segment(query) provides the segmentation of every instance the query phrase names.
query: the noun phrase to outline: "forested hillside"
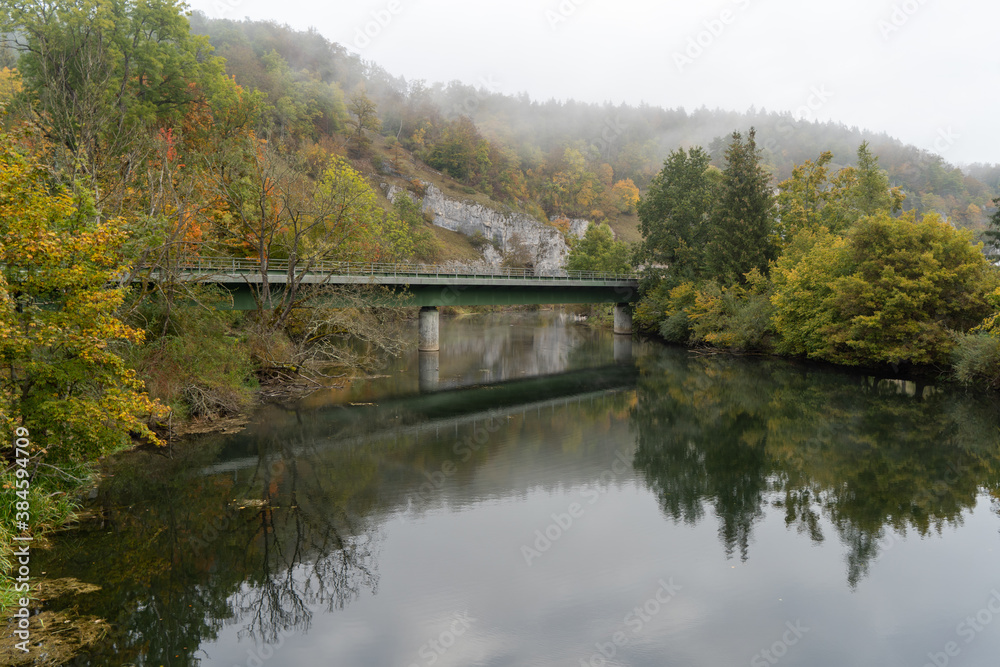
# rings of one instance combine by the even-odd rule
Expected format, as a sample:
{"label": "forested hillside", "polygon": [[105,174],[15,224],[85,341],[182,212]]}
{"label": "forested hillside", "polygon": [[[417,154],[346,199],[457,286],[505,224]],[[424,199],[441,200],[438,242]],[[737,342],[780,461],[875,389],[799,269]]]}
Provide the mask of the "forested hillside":
{"label": "forested hillside", "polygon": [[936,211],[957,225],[984,229],[994,198],[1000,194],[1000,165],[971,165],[963,172],[938,155],[907,146],[892,137],[834,123],[798,121],[791,114],[752,109],[745,111],[667,109],[645,106],[583,104],[571,101],[540,101],[500,94],[488,79],[474,85],[403,80],[359,58],[315,32],[302,33],[271,23],[211,19],[195,14],[191,30],[208,35],[237,82],[265,90],[283,136],[295,135],[313,140],[333,128],[345,128],[351,116],[345,107],[362,91],[374,103],[382,134],[398,141],[426,163],[499,200],[548,216],[615,217],[630,210],[634,186],[644,190],[672,150],[700,145],[708,148],[714,165],[721,168],[728,134],[755,126],[765,165],[777,183],[791,175],[794,166],[830,150],[834,166],[854,165],[856,147],[866,140],[893,184],[907,194],[905,208],[925,212]]}

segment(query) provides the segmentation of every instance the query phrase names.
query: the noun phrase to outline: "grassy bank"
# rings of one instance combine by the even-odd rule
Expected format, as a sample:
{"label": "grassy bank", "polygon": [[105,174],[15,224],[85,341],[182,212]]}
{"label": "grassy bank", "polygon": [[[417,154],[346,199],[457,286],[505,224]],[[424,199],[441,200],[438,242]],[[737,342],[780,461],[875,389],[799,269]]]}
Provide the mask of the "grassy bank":
{"label": "grassy bank", "polygon": [[[32,537],[31,547],[35,549],[46,544],[46,537],[55,531],[65,527],[73,521],[78,505],[74,498],[76,493],[91,481],[90,476],[78,478],[64,471],[53,471],[36,475],[23,499],[16,495],[18,479],[13,468],[0,472],[0,488],[3,492],[3,499],[0,503],[0,610],[4,611],[17,605],[19,598],[35,599],[32,581],[18,583],[16,579],[18,568],[13,553],[14,538],[23,531],[16,530],[18,509],[17,502],[27,503],[21,507],[29,508],[29,529],[22,532]],[[74,473],[87,475],[86,471],[78,470]],[[32,578],[37,578],[39,573],[33,571]]]}

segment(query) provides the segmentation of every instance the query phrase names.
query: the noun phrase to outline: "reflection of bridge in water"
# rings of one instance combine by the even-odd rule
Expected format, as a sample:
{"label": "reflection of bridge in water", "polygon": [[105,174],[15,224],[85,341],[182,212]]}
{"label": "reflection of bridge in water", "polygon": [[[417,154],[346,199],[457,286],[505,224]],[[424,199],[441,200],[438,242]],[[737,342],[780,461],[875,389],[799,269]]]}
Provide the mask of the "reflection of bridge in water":
{"label": "reflection of bridge in water", "polygon": [[[421,392],[426,393],[440,391],[440,352],[434,351],[420,350],[418,354],[419,386]],[[613,345],[614,364],[619,365],[633,365],[633,342],[631,336],[614,336]],[[547,373],[543,372],[537,375],[555,376],[560,375],[560,371]],[[473,386],[484,384],[479,382],[471,382],[464,386]],[[448,388],[460,388],[453,385]]]}
{"label": "reflection of bridge in water", "polygon": [[[329,447],[348,448],[386,440],[390,437],[415,436],[432,433],[439,437],[463,427],[496,422],[512,416],[538,414],[561,407],[590,403],[599,398],[635,387],[639,376],[638,368],[633,365],[618,364],[560,373],[395,397],[371,405],[338,405],[308,412],[289,410],[283,414],[288,419],[288,429],[300,443],[283,449],[282,456],[299,456]],[[244,456],[215,464],[203,470],[203,474],[217,474],[258,467],[262,462],[260,456]],[[268,430],[282,430],[281,415],[272,413],[267,420]],[[234,438],[241,451],[246,451],[241,437]]]}

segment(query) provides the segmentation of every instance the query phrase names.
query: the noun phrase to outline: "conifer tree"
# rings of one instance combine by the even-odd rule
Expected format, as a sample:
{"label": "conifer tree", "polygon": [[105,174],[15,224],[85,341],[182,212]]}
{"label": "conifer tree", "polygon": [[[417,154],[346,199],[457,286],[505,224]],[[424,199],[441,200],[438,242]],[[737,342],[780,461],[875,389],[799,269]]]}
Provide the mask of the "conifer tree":
{"label": "conifer tree", "polygon": [[734,132],[726,154],[727,165],[723,171],[723,180],[719,197],[712,216],[706,260],[709,275],[725,285],[743,282],[745,274],[756,268],[766,276],[769,262],[778,256],[774,235],[774,224],[776,201],[770,182],[770,176],[761,164],[760,153],[755,141],[755,131],[752,127],[745,141],[739,132]]}

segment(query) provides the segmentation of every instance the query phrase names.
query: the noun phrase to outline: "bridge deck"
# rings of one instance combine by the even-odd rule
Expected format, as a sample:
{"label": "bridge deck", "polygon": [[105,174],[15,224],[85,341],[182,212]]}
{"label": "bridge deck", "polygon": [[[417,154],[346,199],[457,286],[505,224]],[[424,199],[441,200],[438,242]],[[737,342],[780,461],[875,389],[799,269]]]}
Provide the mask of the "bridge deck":
{"label": "bridge deck", "polygon": [[[425,306],[441,306],[594,303],[625,303],[637,300],[638,279],[635,275],[581,271],[564,271],[538,272],[531,269],[498,267],[490,268],[441,267],[423,264],[338,263],[313,264],[305,274],[296,276],[302,286],[335,285],[379,285],[398,289],[407,296],[400,299],[400,305]],[[213,258],[193,261],[180,267],[180,278],[187,281],[220,284],[233,295],[235,309],[254,309],[253,290],[264,281],[259,262],[246,259]],[[274,260],[268,263],[267,282],[278,289],[289,281],[288,261]]]}

